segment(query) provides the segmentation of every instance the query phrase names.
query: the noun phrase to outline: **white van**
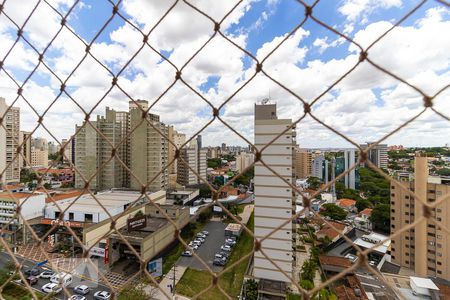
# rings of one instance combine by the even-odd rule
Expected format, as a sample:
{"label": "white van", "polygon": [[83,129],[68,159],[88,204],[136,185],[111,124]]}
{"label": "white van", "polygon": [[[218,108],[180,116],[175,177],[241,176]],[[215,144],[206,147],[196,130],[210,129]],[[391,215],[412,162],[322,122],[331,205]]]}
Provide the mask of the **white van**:
{"label": "white van", "polygon": [[72,275],[64,272],[61,272],[51,277],[50,280],[53,283],[61,284],[60,285],[65,287],[71,284],[73,280],[73,279]]}

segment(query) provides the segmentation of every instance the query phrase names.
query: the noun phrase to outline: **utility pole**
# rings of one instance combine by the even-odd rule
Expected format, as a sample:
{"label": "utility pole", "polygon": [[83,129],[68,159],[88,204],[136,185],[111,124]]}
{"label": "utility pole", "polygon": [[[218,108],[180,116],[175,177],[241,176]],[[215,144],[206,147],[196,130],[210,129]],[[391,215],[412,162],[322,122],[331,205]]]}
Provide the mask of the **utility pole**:
{"label": "utility pole", "polygon": [[174,299],[175,297],[175,292],[176,276],[176,264],[174,264],[173,269],[173,280],[172,293]]}

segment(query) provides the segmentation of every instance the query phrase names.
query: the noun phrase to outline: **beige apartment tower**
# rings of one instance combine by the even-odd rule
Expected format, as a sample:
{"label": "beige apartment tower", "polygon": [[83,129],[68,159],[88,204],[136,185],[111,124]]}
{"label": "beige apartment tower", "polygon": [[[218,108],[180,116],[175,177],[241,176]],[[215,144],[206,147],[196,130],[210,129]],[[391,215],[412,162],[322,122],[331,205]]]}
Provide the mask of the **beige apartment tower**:
{"label": "beige apartment tower", "polygon": [[[265,237],[275,229],[282,225],[281,229],[276,231],[263,241],[261,246],[265,254],[272,260],[291,278],[293,273],[292,222],[288,221],[292,216],[292,210],[294,204],[293,189],[258,161],[255,165],[254,186],[255,203],[254,216],[254,231],[256,238],[261,239]],[[279,134],[286,130],[283,134],[264,150],[262,154],[262,160],[273,169],[285,180],[289,183],[293,183],[293,151],[295,136],[295,131],[289,128],[292,124],[291,119],[277,119],[276,104],[255,105],[255,145],[257,149],[261,149]],[[255,252],[254,257],[254,269],[253,274],[256,278],[284,282],[290,282],[290,278],[287,277],[260,252]]]}
{"label": "beige apartment tower", "polygon": [[[429,221],[425,221],[416,225],[414,229],[409,230],[393,238],[391,248],[392,262],[403,267],[409,268],[415,272],[418,276],[428,276],[437,277],[450,280],[450,236],[440,227]],[[450,193],[450,184],[443,184],[441,178],[431,177],[428,176],[427,158],[418,153],[415,163],[415,177],[414,181],[401,182],[404,188],[414,192],[429,203],[432,203],[443,196]],[[409,195],[398,183],[391,182],[391,232],[392,234],[415,221],[415,217],[421,216],[423,211],[423,204]],[[444,201],[431,210],[431,216],[448,228],[450,228],[450,201]]]}
{"label": "beige apartment tower", "polygon": [[302,179],[306,178],[312,174],[313,153],[312,152],[305,149],[296,148],[295,152],[295,156],[294,165],[295,173],[296,177]]}
{"label": "beige apartment tower", "polygon": [[16,107],[9,107],[6,103],[4,98],[0,98],[0,111],[1,117],[4,117],[3,121],[3,125],[0,131],[0,151],[1,151],[0,173],[3,172],[1,182],[19,182],[20,178],[20,167],[22,163],[20,155],[16,152],[19,145],[20,135],[20,108]]}
{"label": "beige apartment tower", "polygon": [[130,166],[131,172],[135,175],[130,178],[130,188],[140,190],[143,184],[148,186],[150,190],[155,191],[168,188],[169,180],[168,176],[169,172],[167,167],[169,155],[168,139],[169,129],[165,124],[161,123],[158,115],[148,113],[145,115],[146,119],[142,123],[143,117],[143,113],[148,107],[148,102],[144,100],[138,100],[140,108],[133,102],[130,102],[130,127],[133,131],[130,136],[130,151],[131,157]]}

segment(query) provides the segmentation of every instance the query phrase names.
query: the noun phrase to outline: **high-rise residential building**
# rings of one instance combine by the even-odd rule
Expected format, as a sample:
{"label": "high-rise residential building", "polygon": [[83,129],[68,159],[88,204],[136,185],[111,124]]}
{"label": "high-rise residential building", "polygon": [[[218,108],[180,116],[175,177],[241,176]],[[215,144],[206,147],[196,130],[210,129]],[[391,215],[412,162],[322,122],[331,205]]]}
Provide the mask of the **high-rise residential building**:
{"label": "high-rise residential building", "polygon": [[312,174],[313,153],[310,151],[306,149],[297,148],[295,152],[295,156],[294,165],[295,173],[297,178],[306,178]]}
{"label": "high-rise residential building", "polygon": [[[368,151],[367,155],[367,159],[369,160],[378,167],[383,169],[387,169],[388,163],[388,148],[387,144],[380,144],[376,145]],[[372,142],[366,142],[366,144],[364,144],[360,145],[363,150],[366,149],[376,143]]]}
{"label": "high-rise residential building", "polygon": [[[167,138],[169,129],[164,123],[161,123],[158,115],[147,113],[143,123],[143,110],[146,111],[148,107],[148,101],[142,100],[138,100],[139,108],[134,102],[130,102],[130,127],[133,131],[130,135],[130,168],[133,175],[130,181],[130,187],[134,189],[141,189],[142,184],[147,185],[150,190],[154,190],[167,189],[169,182],[168,177],[169,171],[167,167],[168,163],[169,142]],[[139,180],[134,177],[135,175]]]}
{"label": "high-rise residential building", "polygon": [[0,139],[4,140],[0,142],[0,150],[4,159],[0,159],[4,162],[0,162],[0,173],[4,171],[1,181],[6,182],[18,182],[20,179],[20,172],[21,160],[17,153],[17,149],[19,145],[20,135],[20,108],[16,107],[9,107],[4,98],[0,98],[0,113],[3,118],[3,126],[0,130]]}
{"label": "high-rise residential building", "polygon": [[[117,157],[121,157],[121,148],[116,149],[116,157],[111,159],[112,151],[119,143],[122,137],[122,124],[117,119],[115,111],[107,107],[105,116],[97,116],[97,120],[93,122],[85,124],[75,137],[75,166],[85,178],[87,181],[92,175],[97,174],[90,182],[90,189],[101,190],[124,187],[123,165]],[[75,175],[75,187],[82,188],[85,184],[83,178],[78,174]],[[68,157],[67,159],[71,158],[71,143],[63,140],[65,147],[65,153]]]}
{"label": "high-rise residential building", "polygon": [[183,159],[178,161],[177,168],[177,182],[184,186],[195,185],[199,182],[197,176],[193,170],[197,172],[199,168],[198,165],[198,150],[197,145],[193,141],[189,147],[185,147],[180,150],[180,157]]}
{"label": "high-rise residential building", "polygon": [[197,143],[197,147],[198,149],[202,149],[202,137],[201,135],[197,135],[196,139]]}
{"label": "high-rise residential building", "polygon": [[313,160],[312,167],[312,176],[320,179],[325,183],[329,182],[328,181],[329,175],[328,160],[326,160],[324,155],[320,155],[316,156]]}
{"label": "high-rise residential building", "polygon": [[[186,135],[182,133],[176,131],[173,126],[170,126],[168,132],[169,139],[173,142],[168,144],[169,150],[169,162],[173,160],[175,156],[176,148],[180,149],[182,145],[186,142]],[[178,166],[177,168],[178,162],[176,159],[169,167],[169,173],[172,174],[177,174]]]}
{"label": "high-rise residential building", "polygon": [[207,152],[207,157],[211,159],[214,158],[218,158],[218,149],[215,147],[208,147]]}
{"label": "high-rise residential building", "polygon": [[[97,132],[94,127],[98,126],[95,121],[91,121],[90,123],[86,122],[81,126],[76,125],[75,148],[75,158],[76,156],[75,165],[78,172],[75,173],[75,188],[83,188],[85,185],[85,181],[90,180],[89,185],[90,189],[95,190],[97,189],[97,180],[96,176],[91,179],[91,177],[96,173],[97,169]],[[82,177],[79,173],[80,173],[84,176]]]}
{"label": "high-rise residential building", "polygon": [[53,143],[55,142],[49,141],[48,144],[48,154],[51,155],[52,155],[58,152],[58,149],[57,144]]}
{"label": "high-rise residential building", "polygon": [[64,155],[63,160],[68,163],[74,163],[73,158],[73,145],[72,140],[62,139],[61,144],[63,147],[64,145]]}
{"label": "high-rise residential building", "polygon": [[22,145],[21,152],[22,154],[20,158],[21,159],[20,164],[20,168],[27,167],[29,167],[31,163],[31,140],[32,142],[31,132],[21,131],[20,130],[19,140],[19,144]]}
{"label": "high-rise residential building", "polygon": [[226,147],[227,149],[226,144],[227,143],[222,143],[221,145],[221,149],[222,151],[226,151]]}
{"label": "high-rise residential building", "polygon": [[236,161],[236,170],[240,173],[241,173],[249,166],[254,162],[254,154],[250,153],[241,153],[235,157]]}
{"label": "high-rise residential building", "polygon": [[205,149],[198,149],[198,169],[197,171],[200,176],[201,177],[196,179],[198,179],[198,183],[200,184],[205,183],[199,178],[201,178],[204,180],[208,179],[207,178],[207,150]]}
{"label": "high-rise residential building", "polygon": [[[438,277],[446,280],[450,280],[450,238],[447,232],[433,222],[427,220],[418,224],[413,228],[393,237],[391,247],[391,254],[392,262],[406,268],[410,268],[417,276],[426,277]],[[405,189],[412,191],[425,201],[432,203],[438,199],[450,193],[450,185],[442,182],[441,178],[430,177],[428,173],[427,159],[423,154],[417,153],[415,160],[415,169],[414,180],[401,182],[402,183],[391,182],[391,234],[397,233],[402,228],[410,224],[414,223],[416,217],[422,216],[424,209],[424,205],[404,190]],[[443,201],[435,207],[431,209],[431,216],[448,228],[450,227],[450,201]]]}
{"label": "high-rise residential building", "polygon": [[47,167],[48,165],[48,143],[46,139],[42,138],[33,138],[31,142],[31,166],[34,167]]}
{"label": "high-rise residential building", "polygon": [[184,162],[179,159],[177,166],[177,182],[180,184],[185,186],[192,185],[202,184],[203,182],[200,178],[206,181],[207,157],[207,149],[198,149],[196,141],[192,141],[188,147],[183,147],[180,151],[180,155]]}
{"label": "high-rise residential building", "polygon": [[[354,149],[347,149],[349,150],[344,150],[344,165],[345,171],[349,170],[355,163],[356,162],[356,158],[355,153],[356,155],[356,150]],[[356,179],[356,170],[355,168],[345,174],[344,179],[344,183],[346,187],[346,188],[355,189]]]}
{"label": "high-rise residential building", "polygon": [[[292,223],[283,224],[292,217],[294,201],[294,192],[291,187],[260,162],[256,162],[255,166],[254,185],[255,204],[254,213],[254,232],[257,239],[265,238],[261,243],[261,248],[268,257],[278,265],[289,277],[279,270],[260,252],[255,252],[253,274],[256,278],[273,281],[288,282],[293,275],[293,258],[294,253],[292,247]],[[262,160],[288,182],[293,183],[293,154],[295,142],[295,129],[289,129],[266,148],[262,153]],[[292,125],[292,121],[288,119],[277,119],[276,104],[255,104],[255,148],[261,149]],[[271,232],[282,225],[281,229]]]}

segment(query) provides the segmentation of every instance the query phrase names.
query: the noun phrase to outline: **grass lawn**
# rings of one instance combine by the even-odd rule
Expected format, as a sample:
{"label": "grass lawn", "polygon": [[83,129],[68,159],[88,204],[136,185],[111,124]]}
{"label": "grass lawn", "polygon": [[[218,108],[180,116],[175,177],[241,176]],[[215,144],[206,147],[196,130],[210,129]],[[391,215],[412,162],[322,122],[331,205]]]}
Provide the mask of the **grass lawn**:
{"label": "grass lawn", "polygon": [[[191,297],[205,289],[211,284],[212,278],[208,272],[204,271],[200,271],[188,268],[175,288],[177,293]],[[222,275],[219,279],[219,284],[232,298],[236,298],[239,295],[245,273],[250,257]],[[253,238],[246,232],[244,230],[231,254],[229,262],[227,266],[238,260],[243,256],[250,252],[253,248]],[[200,299],[227,299],[227,297],[221,293],[220,289],[214,288],[209,291],[200,297]],[[254,224],[252,215],[247,225],[248,228],[253,231]]]}
{"label": "grass lawn", "polygon": [[[2,291],[2,297],[6,300],[29,300],[33,299],[32,295],[31,294],[26,287],[21,286],[16,284],[11,283],[6,285],[4,289]],[[37,291],[34,291],[35,293],[40,299],[44,297],[44,294],[41,293]],[[50,299],[55,299],[53,298],[47,298]]]}

